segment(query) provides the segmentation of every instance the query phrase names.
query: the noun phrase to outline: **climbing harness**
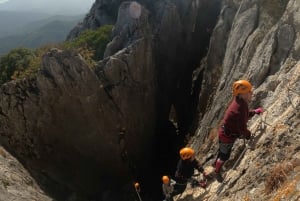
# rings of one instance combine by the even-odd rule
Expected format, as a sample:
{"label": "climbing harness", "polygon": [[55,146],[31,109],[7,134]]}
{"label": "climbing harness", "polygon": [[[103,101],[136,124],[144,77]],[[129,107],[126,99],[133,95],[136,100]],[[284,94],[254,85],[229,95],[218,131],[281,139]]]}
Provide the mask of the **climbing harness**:
{"label": "climbing harness", "polygon": [[183,186],[188,184],[189,183],[191,184],[192,188],[197,187],[197,186],[200,187],[205,188],[207,184],[207,178],[203,178],[202,180],[199,180],[198,176],[201,174],[199,173],[195,174],[191,177],[192,178],[187,179],[187,181],[183,183],[180,183],[176,182],[176,185],[180,185]]}

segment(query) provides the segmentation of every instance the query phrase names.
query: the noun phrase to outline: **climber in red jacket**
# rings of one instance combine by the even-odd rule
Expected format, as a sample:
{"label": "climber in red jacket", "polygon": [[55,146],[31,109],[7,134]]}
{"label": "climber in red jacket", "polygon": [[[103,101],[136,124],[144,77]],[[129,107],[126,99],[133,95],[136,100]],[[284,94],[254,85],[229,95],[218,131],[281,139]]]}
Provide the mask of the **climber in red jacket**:
{"label": "climber in red jacket", "polygon": [[256,114],[260,114],[264,111],[261,107],[254,110],[249,110],[248,105],[250,103],[252,96],[252,85],[246,80],[239,80],[233,83],[233,99],[231,103],[225,113],[223,120],[222,125],[219,129],[219,150],[217,159],[215,163],[215,172],[216,178],[219,182],[223,182],[223,178],[220,173],[221,168],[225,161],[229,159],[234,142],[238,138],[250,139],[251,133],[247,128],[247,122],[250,118]]}

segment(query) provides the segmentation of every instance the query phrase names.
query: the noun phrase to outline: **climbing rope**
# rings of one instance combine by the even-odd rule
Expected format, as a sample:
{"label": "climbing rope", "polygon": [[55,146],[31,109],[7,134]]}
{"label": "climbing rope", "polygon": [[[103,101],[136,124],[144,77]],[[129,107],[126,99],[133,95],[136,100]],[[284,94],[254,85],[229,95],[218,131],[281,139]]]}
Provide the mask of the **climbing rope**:
{"label": "climbing rope", "polygon": [[[120,156],[123,163],[126,164],[129,170],[131,175],[131,179],[134,180],[135,177],[136,167],[130,158],[129,158],[127,149],[126,132],[127,132],[125,128],[126,127],[121,127],[117,136],[120,149]],[[139,200],[140,201],[142,201],[142,199],[140,195],[140,184],[137,182],[134,183],[134,188],[136,193]]]}
{"label": "climbing rope", "polygon": [[233,28],[233,27],[238,15],[239,15],[241,8],[244,2],[244,0],[241,1],[243,2],[241,2],[237,11],[234,18],[232,23],[230,31],[231,30],[232,32]]}

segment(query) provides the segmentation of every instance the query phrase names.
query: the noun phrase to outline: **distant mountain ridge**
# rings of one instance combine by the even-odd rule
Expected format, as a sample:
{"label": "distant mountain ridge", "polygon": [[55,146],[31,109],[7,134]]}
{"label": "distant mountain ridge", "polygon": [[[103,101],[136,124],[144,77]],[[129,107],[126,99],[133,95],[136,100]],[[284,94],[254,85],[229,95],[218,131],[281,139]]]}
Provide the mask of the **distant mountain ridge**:
{"label": "distant mountain ridge", "polygon": [[[50,15],[48,14],[36,12],[16,11],[0,11],[0,37],[8,36],[16,34],[16,32],[26,26],[26,25],[35,21],[38,21],[46,19],[50,17]],[[1,8],[1,3],[0,6]]]}
{"label": "distant mountain ridge", "polygon": [[65,40],[67,35],[76,24],[80,22],[96,0],[66,0],[62,1],[58,0],[14,0],[10,0],[0,4],[0,55],[7,53],[10,49],[22,46],[27,47],[34,48],[44,44],[59,42]]}
{"label": "distant mountain ridge", "polygon": [[[53,16],[35,21],[31,22],[27,24],[22,27],[15,27],[16,29],[11,32],[9,36],[0,37],[0,55],[8,53],[11,49],[19,47],[36,48],[42,45],[51,43],[55,43],[60,42],[65,40],[67,35],[72,28],[84,17],[83,15],[75,16],[64,16],[60,15],[58,16]],[[0,17],[0,22],[2,21]]]}

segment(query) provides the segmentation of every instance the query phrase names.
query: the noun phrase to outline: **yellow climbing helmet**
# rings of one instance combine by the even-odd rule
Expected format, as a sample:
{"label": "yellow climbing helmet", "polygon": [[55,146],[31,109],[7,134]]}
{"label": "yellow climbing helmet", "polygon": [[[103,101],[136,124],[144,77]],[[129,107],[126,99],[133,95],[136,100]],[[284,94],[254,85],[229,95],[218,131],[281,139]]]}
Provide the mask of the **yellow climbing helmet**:
{"label": "yellow climbing helmet", "polygon": [[237,96],[239,94],[244,94],[252,91],[252,86],[250,82],[246,80],[239,80],[235,82],[234,82],[232,87],[233,91],[233,96]]}
{"label": "yellow climbing helmet", "polygon": [[162,181],[164,184],[168,184],[170,180],[168,176],[164,176],[162,177]]}
{"label": "yellow climbing helmet", "polygon": [[181,160],[185,160],[189,159],[194,156],[194,151],[193,149],[188,147],[185,147],[181,149],[180,152],[180,157],[183,159]]}

